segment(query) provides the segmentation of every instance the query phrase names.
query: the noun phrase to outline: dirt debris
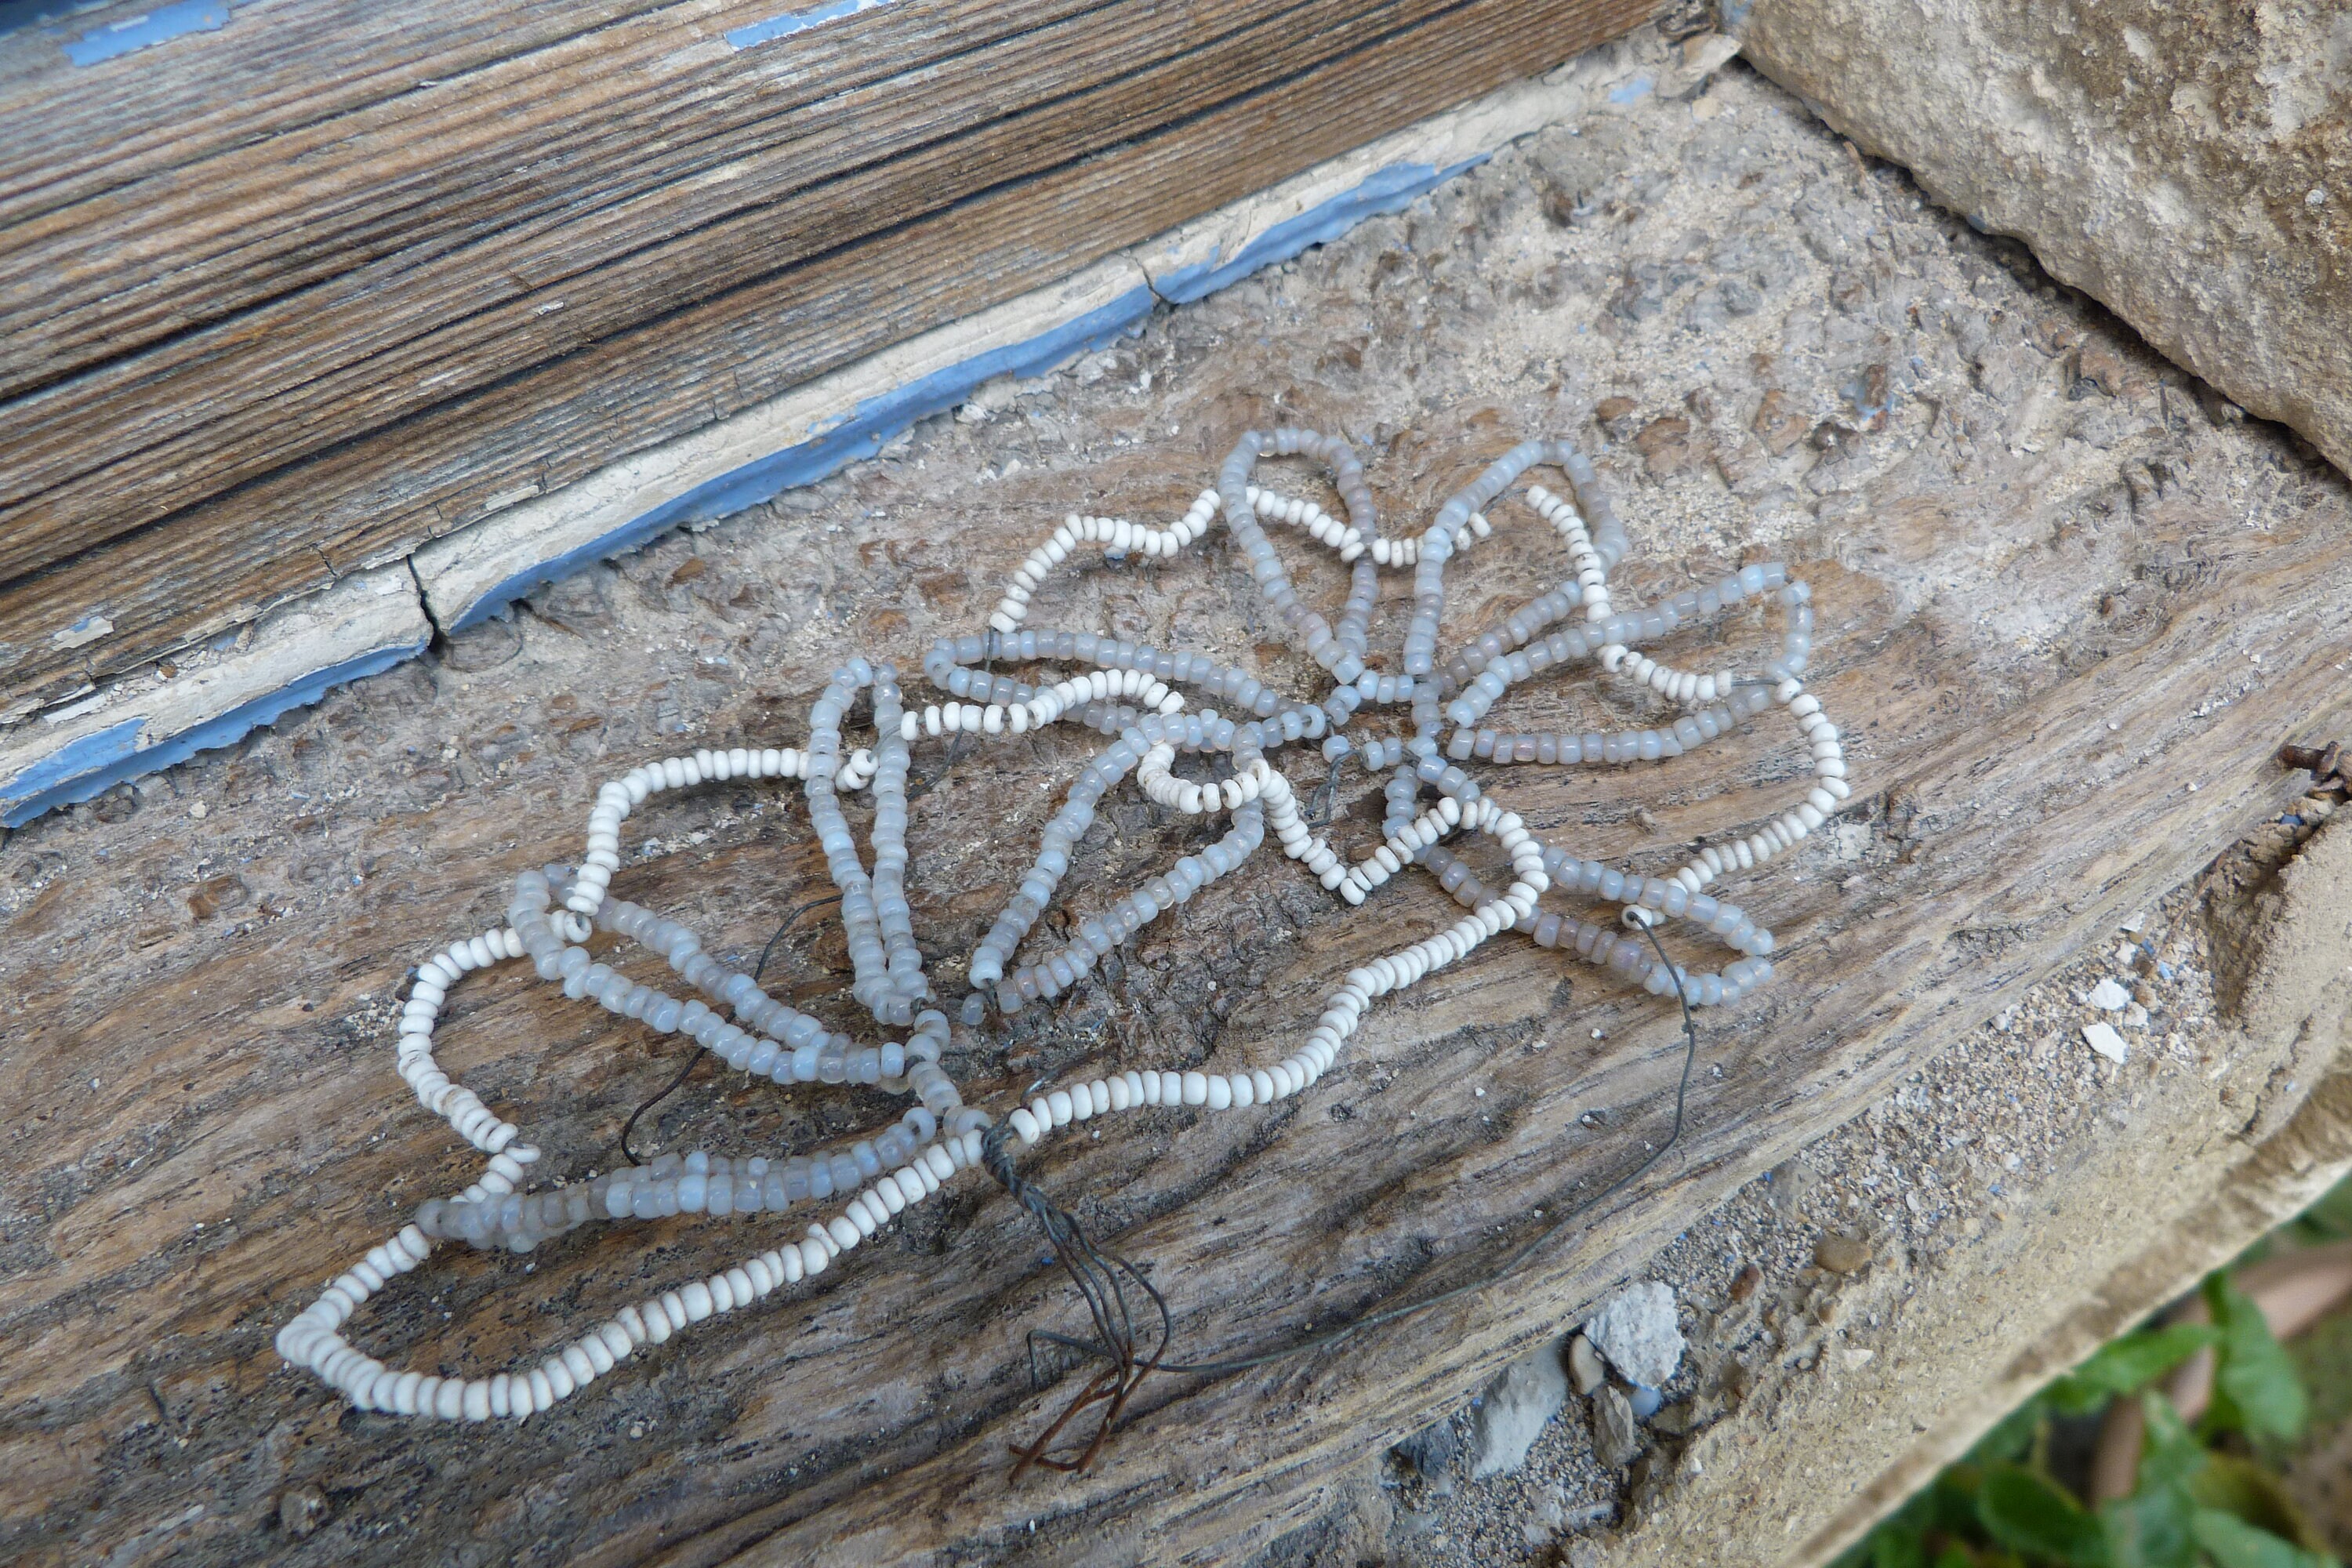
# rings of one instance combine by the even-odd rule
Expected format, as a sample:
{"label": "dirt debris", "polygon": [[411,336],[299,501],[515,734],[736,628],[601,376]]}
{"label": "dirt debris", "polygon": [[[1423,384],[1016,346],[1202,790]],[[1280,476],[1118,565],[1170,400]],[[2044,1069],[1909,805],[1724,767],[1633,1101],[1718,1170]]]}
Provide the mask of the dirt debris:
{"label": "dirt debris", "polygon": [[[577,816],[605,759],[655,754],[678,736],[792,732],[829,662],[844,647],[902,647],[978,622],[996,585],[953,549],[861,526],[950,504],[1018,538],[1072,508],[1179,512],[1239,427],[1262,419],[1329,415],[1363,448],[1392,510],[1423,508],[1460,477],[1458,437],[1553,429],[1591,443],[1643,542],[1644,592],[1762,550],[1836,560],[1865,510],[1906,509],[1924,531],[1966,525],[1968,496],[2028,492],[2100,612],[2087,632],[2069,607],[1997,592],[2013,561],[1989,544],[1958,583],[1896,561],[1886,578],[1914,603],[1993,603],[1979,621],[1943,626],[1998,683],[2006,648],[2092,664],[2157,628],[2210,563],[2153,552],[2136,523],[2165,509],[2233,520],[2341,494],[2342,483],[2270,428],[2234,415],[2005,245],[1929,206],[1897,172],[1860,162],[1792,100],[1735,63],[1685,100],[1633,89],[1666,59],[1655,38],[1625,45],[1624,95],[1413,204],[1047,376],[999,384],[820,485],[555,583],[497,620],[224,751],[127,785],[9,836],[0,872],[0,997],[99,1031],[103,1010],[68,991],[68,959],[110,967],[127,986],[194,972],[227,942],[299,944],[306,924],[415,887],[419,840],[442,806],[493,789],[512,812]],[[1809,1147],[1640,1268],[1675,1286],[1690,1351],[1622,1468],[1600,1463],[1580,1395],[1511,1475],[1467,1483],[1460,1410],[1404,1466],[1370,1454],[1325,1519],[1285,1540],[1264,1562],[1612,1563],[1693,1479],[1791,1460],[1772,1422],[1799,1423],[1818,1389],[1885,1374],[1897,1315],[1956,1248],[1999,1235],[2095,1150],[2193,1092],[2210,1123],[2254,1127],[2271,1100],[2268,1063],[2207,1058],[2214,1000],[2207,923],[2169,903],[2133,936],[2133,998],[2147,1013],[2126,1068],[2083,1046],[2074,992],[2119,970],[2095,952],[1914,1076],[1867,1116]],[[122,1540],[109,1499],[172,1477],[165,1540],[197,1563],[283,1555],[302,1522],[317,1553],[396,1562],[487,1517],[415,1444],[327,1442],[321,1400],[275,1395],[289,1441],[223,1427],[230,1384],[173,1372],[202,1349],[171,1344],[100,1446],[60,1461],[16,1526],[73,1561],[102,1557]],[[1155,579],[1147,569],[1085,573],[1069,589],[1070,622],[1207,646],[1258,612],[1239,574]],[[0,1213],[0,1275],[47,1267],[43,1225],[180,1136],[164,1123],[130,1127]],[[713,1394],[631,1382],[572,1478],[641,1474],[632,1443],[690,1452],[722,1426]],[[1115,1027],[1196,1046],[1252,981],[1225,951],[1191,942],[1118,961],[1166,965],[1163,1011]],[[268,1002],[317,1018],[319,1053],[378,1051],[393,1038],[400,964],[394,957]],[[799,840],[789,810],[746,790],[646,819],[646,857]],[[1935,852],[1916,803],[1892,798],[1872,821],[1845,823],[1806,872],[1856,885],[1887,864]],[[804,1135],[769,1098],[669,1103],[645,1131],[663,1146],[723,1123],[745,1139]],[[1005,1071],[1056,1073],[1109,1026],[1090,1016],[1009,1040]],[[1090,884],[1132,877],[1151,840],[1107,807],[1116,831],[1087,847]],[[814,987],[845,964],[833,931],[788,940],[779,963]],[[596,1542],[552,1494],[528,1526],[546,1554],[572,1555]],[[551,1109],[554,1142],[596,1146],[614,1095]],[[943,912],[942,951],[986,920],[990,878],[950,864],[972,895]],[[209,1215],[173,1263],[214,1270],[239,1225]],[[2307,835],[2284,823],[2233,882],[2258,891]],[[1868,1241],[1872,1266],[1845,1277],[1815,1265],[1828,1233]],[[1954,935],[2008,964],[2032,963],[1990,922]],[[267,1312],[255,1307],[241,1375],[266,1375]],[[649,1092],[674,1067],[640,1051],[623,1065]],[[1263,637],[1260,667],[1296,684],[1297,660]],[[1293,923],[1286,890],[1246,911],[1267,926]],[[439,1295],[383,1331],[415,1343]],[[745,920],[724,940],[749,953],[770,933]],[[283,1506],[319,1476],[330,1510]],[[198,1079],[178,1116],[209,1114]]]}
{"label": "dirt debris", "polygon": [[[1970,1250],[2081,1163],[2081,1142],[2125,1134],[2149,1098],[2183,1080],[2216,1086],[2221,1102],[2252,1113],[2265,1075],[2214,1057],[2216,1006],[2205,888],[2179,889],[2128,937],[2150,967],[2149,1058],[2128,1068],[2085,1049],[2078,1029],[2096,1010],[2082,995],[2116,969],[2118,952],[2104,946],[2055,973],[1859,1118],[1746,1188],[1644,1269],[1675,1288],[1691,1351],[1654,1417],[1640,1423],[1616,1386],[1576,1392],[1513,1474],[1474,1479],[1458,1464],[1416,1468],[1388,1459],[1379,1468],[1392,1516],[1385,1529],[1357,1540],[1361,1560],[1402,1568],[1646,1561],[1638,1532],[1643,1511],[1672,1507],[1678,1478],[1703,1470],[1714,1447],[1756,1444],[1786,1402],[1818,1404],[1878,1359],[1905,1308],[1924,1286],[1977,1266]],[[1360,1501],[1351,1516],[1359,1524],[1379,1513]]]}

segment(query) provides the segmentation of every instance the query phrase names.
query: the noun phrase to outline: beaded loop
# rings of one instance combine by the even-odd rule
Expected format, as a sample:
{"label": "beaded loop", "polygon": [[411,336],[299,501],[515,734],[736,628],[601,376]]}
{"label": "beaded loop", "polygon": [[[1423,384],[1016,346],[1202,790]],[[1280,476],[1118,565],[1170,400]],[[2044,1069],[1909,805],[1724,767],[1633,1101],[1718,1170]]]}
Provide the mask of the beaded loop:
{"label": "beaded loop", "polygon": [[[1279,1062],[1229,1070],[1141,1069],[1052,1088],[1005,1111],[999,1144],[1029,1147],[1072,1123],[1148,1108],[1249,1110],[1302,1093],[1332,1068],[1373,1002],[1449,965],[1507,928],[1696,1005],[1727,1005],[1772,978],[1773,935],[1706,887],[1790,848],[1850,797],[1840,733],[1802,684],[1814,628],[1809,590],[1778,563],[1759,564],[1642,610],[1618,608],[1608,584],[1628,542],[1589,460],[1560,441],[1522,442],[1446,500],[1418,536],[1381,536],[1360,462],[1342,438],[1284,426],[1244,435],[1209,489],[1167,529],[1072,513],[1015,572],[983,633],[939,640],[921,667],[948,701],[908,707],[892,666],[849,658],[812,703],[804,747],[698,750],[635,767],[596,791],[579,863],[523,871],[514,881],[505,924],[454,942],[421,964],[398,1023],[397,1068],[422,1103],[488,1158],[480,1177],[457,1195],[427,1201],[278,1334],[279,1355],[319,1374],[360,1409],[452,1419],[527,1418],[681,1330],[820,1273],[981,1161],[992,1115],[967,1105],[941,1060],[951,1034],[915,943],[907,885],[907,784],[911,746],[940,736],[1021,734],[1067,720],[1109,738],[1073,781],[1030,867],[966,962],[965,1024],[1063,994],[1136,931],[1244,863],[1266,836],[1350,907],[1418,863],[1465,912],[1433,935],[1350,970],[1309,1029]],[[448,991],[470,972],[520,958],[568,996],[696,1041],[737,1070],[784,1083],[862,1084],[911,1101],[901,1119],[871,1139],[776,1158],[687,1152],[583,1181],[520,1191],[541,1152],[436,1063],[432,1037]],[[444,1239],[521,1253],[587,1224],[756,1214],[816,1204],[829,1213],[743,1262],[628,1307],[529,1368],[460,1380],[392,1370],[342,1336],[353,1311]],[[652,795],[732,778],[797,782],[840,900],[856,1001],[895,1038],[866,1046],[778,1000],[710,955],[687,927],[610,893],[624,821]],[[1626,872],[1543,841],[1464,771],[1463,763],[1575,766],[1662,762],[1703,746],[1778,703],[1805,738],[1813,774],[1802,801],[1752,833],[1706,847],[1668,879]],[[1208,655],[1025,625],[1037,591],[1085,543],[1111,558],[1173,558],[1201,541],[1220,516],[1267,606],[1333,683],[1321,702],[1300,701]],[[1169,813],[1226,818],[1225,834],[1077,923],[1065,946],[1008,968],[1053,898],[1104,797],[1130,776],[1144,797]],[[1525,501],[1564,546],[1571,574],[1441,662],[1436,645],[1449,559],[1495,531],[1486,510],[1538,465],[1564,474],[1570,497],[1530,485]],[[1551,668],[1586,662],[1652,690],[1682,711],[1668,727],[1615,733],[1505,733],[1481,724],[1507,691]],[[1351,861],[1318,829],[1268,752],[1315,741],[1334,773],[1349,755],[1387,776],[1381,841]],[[1782,608],[1780,651],[1754,675],[1681,669],[1637,650],[1749,600],[1770,598]],[[1301,600],[1261,523],[1297,527],[1349,567],[1349,587],[1335,624]],[[1412,571],[1414,594],[1396,668],[1371,668],[1367,637],[1381,568]],[[1252,473],[1265,457],[1307,457],[1327,468],[1345,517],[1255,485]],[[1685,921],[1738,954],[1716,973],[1669,967],[1642,928]],[[663,957],[690,994],[680,997],[621,975],[583,945],[600,929]],[[1484,885],[1452,847],[1465,832],[1494,837],[1511,867],[1500,894]],[[1410,735],[1342,734],[1362,709],[1408,706]],[[1540,908],[1554,890],[1620,908],[1605,923]],[[862,856],[839,796],[870,791],[874,816]],[[1027,683],[995,669],[1043,661],[1080,672]],[[871,712],[874,745],[850,747],[843,725],[861,704]]]}

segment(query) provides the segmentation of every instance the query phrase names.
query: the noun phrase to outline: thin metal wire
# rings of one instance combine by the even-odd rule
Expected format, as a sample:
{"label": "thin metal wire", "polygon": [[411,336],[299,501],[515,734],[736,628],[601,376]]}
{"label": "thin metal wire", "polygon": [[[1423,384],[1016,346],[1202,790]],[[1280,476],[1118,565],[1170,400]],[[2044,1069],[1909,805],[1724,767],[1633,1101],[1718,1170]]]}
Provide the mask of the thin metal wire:
{"label": "thin metal wire", "polygon": [[1367,1314],[1286,1347],[1244,1358],[1209,1363],[1162,1363],[1160,1370],[1220,1377],[1252,1369],[1332,1345],[1360,1331],[1403,1319],[1498,1284],[1605,1201],[1633,1185],[1659,1163],[1678,1144],[1684,1131],[1688,1088],[1700,1047],[1693,1012],[1678,970],[1672,963],[1653,928],[1641,927],[1668,968],[1681,1008],[1686,1045],[1675,1092],[1673,1116],[1666,1140],[1631,1170],[1577,1204],[1496,1268],[1479,1278],[1414,1302]]}
{"label": "thin metal wire", "polygon": [[[683,1086],[706,1055],[698,1045],[689,1048],[686,1061],[667,1085],[635,1108],[622,1129],[618,1142],[623,1157],[634,1167],[645,1164],[632,1148],[631,1138],[639,1120],[664,1100]],[[751,976],[755,982],[760,979],[776,946],[793,926],[804,913],[841,900],[838,890],[806,901],[788,911],[764,947]]]}
{"label": "thin metal wire", "polygon": [[[942,774],[954,770],[961,762],[969,750],[971,731],[959,731],[950,740],[941,764]],[[999,635],[990,631],[987,655],[980,668],[980,673],[984,679],[992,683],[993,663],[996,656],[995,640]]]}
{"label": "thin metal wire", "polygon": [[[1071,1217],[1013,1171],[1002,1145],[1010,1123],[1000,1120],[983,1133],[982,1166],[1037,1220],[1086,1301],[1098,1337],[1090,1341],[1038,1330],[1029,1335],[1032,1384],[1043,1385],[1035,1352],[1041,1341],[1112,1363],[1091,1378],[1040,1437],[1028,1446],[1014,1446],[1016,1478],[1033,1464],[1062,1471],[1083,1470],[1099,1454],[1122,1410],[1146,1375],[1155,1371],[1215,1378],[1245,1372],[1329,1347],[1362,1331],[1412,1316],[1494,1286],[1507,1279],[1599,1205],[1640,1181],[1677,1146],[1684,1133],[1688,1089],[1700,1047],[1695,1016],[1681,976],[1654,930],[1644,923],[1641,928],[1666,966],[1681,1008],[1685,1043],[1669,1131],[1664,1142],[1632,1169],[1572,1206],[1493,1270],[1420,1300],[1365,1314],[1284,1347],[1244,1357],[1211,1362],[1174,1362],[1164,1359],[1173,1333],[1172,1314],[1161,1293],[1125,1258],[1097,1248]],[[1161,1319],[1160,1347],[1148,1358],[1135,1354],[1133,1324],[1118,1280],[1122,1274],[1149,1294]],[[1066,1425],[1085,1407],[1106,1401],[1108,1405],[1091,1440],[1075,1461],[1053,1459],[1046,1450]]]}
{"label": "thin metal wire", "polygon": [[1304,819],[1310,827],[1322,828],[1329,825],[1338,807],[1341,767],[1345,758],[1336,758],[1329,761],[1326,777],[1309,798]]}
{"label": "thin metal wire", "polygon": [[[1044,1331],[1033,1331],[1027,1342],[1033,1387],[1044,1387],[1048,1381],[1038,1362],[1039,1342],[1058,1344],[1111,1363],[1088,1379],[1055,1420],[1031,1444],[1013,1446],[1015,1480],[1033,1466],[1067,1473],[1086,1469],[1103,1448],[1134,1391],[1161,1363],[1173,1334],[1172,1314],[1162,1294],[1126,1259],[1096,1247],[1076,1221],[1017,1173],[1003,1147],[1011,1123],[1000,1119],[982,1132],[982,1165],[1044,1230],[1057,1258],[1084,1300],[1097,1337],[1089,1342]],[[1138,1356],[1136,1322],[1121,1277],[1144,1291],[1159,1312],[1159,1346],[1148,1356]],[[1051,1450],[1062,1432],[1082,1411],[1098,1403],[1105,1407],[1090,1439],[1073,1459],[1057,1458]]]}

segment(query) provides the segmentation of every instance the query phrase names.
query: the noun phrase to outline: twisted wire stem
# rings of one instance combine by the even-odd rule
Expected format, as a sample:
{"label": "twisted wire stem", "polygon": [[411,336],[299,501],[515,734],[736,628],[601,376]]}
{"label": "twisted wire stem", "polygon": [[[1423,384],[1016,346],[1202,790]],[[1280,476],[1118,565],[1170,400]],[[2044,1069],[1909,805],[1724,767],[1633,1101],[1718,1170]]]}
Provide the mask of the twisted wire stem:
{"label": "twisted wire stem", "polygon": [[[1095,1247],[1073,1219],[1014,1171],[1003,1148],[1008,1124],[999,1121],[982,1134],[982,1166],[1038,1223],[1086,1300],[1097,1331],[1093,1340],[1034,1330],[1029,1337],[1033,1386],[1043,1386],[1035,1349],[1041,1340],[1110,1363],[1092,1376],[1045,1432],[1030,1446],[1014,1445],[1016,1479],[1033,1465],[1067,1473],[1085,1470],[1102,1451],[1128,1402],[1146,1375],[1156,1371],[1213,1379],[1231,1375],[1328,1348],[1363,1331],[1413,1316],[1471,1294],[1484,1291],[1505,1280],[1601,1205],[1635,1184],[1679,1144],[1685,1130],[1687,1093],[1700,1047],[1693,1009],[1680,977],[1653,926],[1639,926],[1667,967],[1681,1008],[1685,1046],[1667,1137],[1633,1168],[1572,1206],[1496,1268],[1420,1300],[1364,1314],[1280,1348],[1238,1358],[1207,1362],[1181,1362],[1165,1359],[1173,1336],[1172,1318],[1163,1296],[1126,1258]],[[1136,1355],[1134,1327],[1118,1279],[1123,1275],[1148,1293],[1160,1318],[1160,1346],[1149,1358]],[[1069,1422],[1091,1405],[1107,1402],[1108,1405],[1088,1443],[1074,1460],[1050,1458],[1047,1450]]]}
{"label": "twisted wire stem", "polygon": [[[1013,1445],[1015,1480],[1034,1466],[1068,1474],[1085,1470],[1101,1452],[1134,1391],[1160,1364],[1173,1335],[1172,1315],[1162,1294],[1125,1258],[1098,1249],[1074,1218],[1018,1173],[1004,1147],[1010,1124],[1001,1120],[983,1131],[982,1167],[1035,1220],[1087,1306],[1097,1337],[1082,1340],[1045,1331],[1032,1331],[1028,1342],[1032,1387],[1042,1388],[1049,1381],[1038,1362],[1040,1342],[1072,1349],[1110,1363],[1089,1378],[1057,1417],[1030,1445]],[[1146,1294],[1159,1316],[1159,1345],[1149,1356],[1139,1356],[1137,1325],[1123,1279]],[[1057,1457],[1052,1449],[1065,1428],[1086,1409],[1099,1403],[1105,1407],[1091,1436],[1074,1459]]]}

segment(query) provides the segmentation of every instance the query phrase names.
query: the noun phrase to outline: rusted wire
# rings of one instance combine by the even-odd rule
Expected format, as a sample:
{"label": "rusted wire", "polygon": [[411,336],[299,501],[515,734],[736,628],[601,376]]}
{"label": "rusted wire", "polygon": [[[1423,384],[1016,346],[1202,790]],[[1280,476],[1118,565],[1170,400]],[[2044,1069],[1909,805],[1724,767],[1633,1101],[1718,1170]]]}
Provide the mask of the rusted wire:
{"label": "rusted wire", "polygon": [[[1207,1362],[1176,1362],[1164,1359],[1174,1331],[1170,1309],[1159,1291],[1122,1257],[1103,1252],[1086,1238],[1075,1222],[1013,1171],[1002,1145],[1008,1124],[1001,1120],[983,1133],[983,1165],[1038,1221],[1054,1245],[1056,1257],[1078,1285],[1096,1325],[1097,1337],[1090,1341],[1038,1331],[1030,1335],[1033,1384],[1038,1377],[1034,1347],[1042,1340],[1111,1363],[1089,1380],[1042,1436],[1031,1445],[1014,1447],[1016,1479],[1033,1464],[1062,1471],[1084,1470],[1102,1450],[1119,1415],[1146,1374],[1156,1372],[1214,1378],[1243,1373],[1333,1346],[1360,1332],[1411,1317],[1501,1283],[1604,1202],[1636,1184],[1677,1146],[1684,1133],[1688,1089],[1700,1047],[1695,1016],[1681,977],[1653,928],[1640,927],[1665,963],[1681,1007],[1685,1045],[1675,1094],[1673,1119],[1665,1139],[1633,1168],[1569,1209],[1498,1266],[1476,1278],[1412,1303],[1369,1312],[1286,1346],[1244,1357]],[[1135,1354],[1133,1326],[1117,1280],[1122,1273],[1147,1292],[1161,1315],[1161,1347],[1149,1359]],[[1075,1461],[1047,1458],[1046,1448],[1080,1410],[1108,1400],[1108,1406],[1088,1444]]]}
{"label": "rusted wire", "polygon": [[[1015,1481],[1033,1466],[1066,1473],[1085,1470],[1102,1450],[1132,1394],[1149,1374],[1159,1368],[1173,1334],[1172,1318],[1164,1296],[1125,1258],[1097,1248],[1076,1220],[1016,1172],[1003,1146],[1011,1123],[1000,1119],[982,1132],[982,1167],[1037,1222],[1087,1307],[1097,1337],[1083,1341],[1045,1331],[1034,1331],[1028,1338],[1032,1386],[1042,1388],[1048,1380],[1038,1366],[1039,1342],[1058,1344],[1108,1361],[1110,1364],[1093,1375],[1043,1433],[1028,1445],[1013,1445]],[[1137,1354],[1137,1328],[1122,1277],[1146,1293],[1159,1315],[1160,1344],[1148,1357]],[[1057,1458],[1052,1450],[1062,1432],[1081,1412],[1098,1403],[1105,1407],[1089,1440],[1074,1458]]]}

